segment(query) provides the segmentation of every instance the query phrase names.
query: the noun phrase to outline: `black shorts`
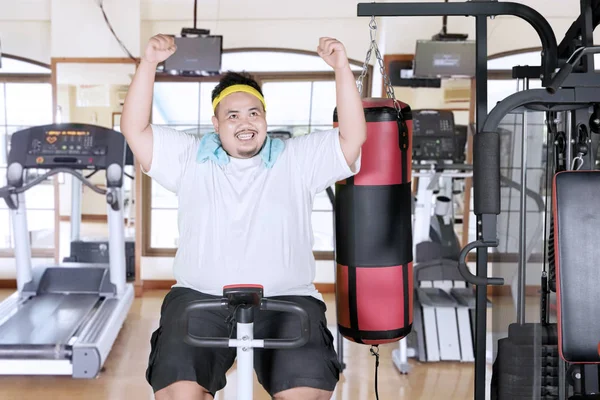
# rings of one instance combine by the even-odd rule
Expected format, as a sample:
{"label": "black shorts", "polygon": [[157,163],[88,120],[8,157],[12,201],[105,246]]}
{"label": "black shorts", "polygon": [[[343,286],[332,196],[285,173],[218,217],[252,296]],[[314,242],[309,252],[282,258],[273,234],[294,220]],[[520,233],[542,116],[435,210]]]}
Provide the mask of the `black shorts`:
{"label": "black shorts", "polygon": [[[151,350],[146,377],[155,392],[179,381],[194,381],[214,395],[226,386],[226,374],[236,359],[236,348],[222,348],[194,347],[185,343],[178,328],[178,320],[187,304],[193,301],[216,298],[188,288],[174,287],[165,297],[161,310],[160,326],[151,336]],[[297,303],[306,310],[310,318],[310,338],[308,343],[302,347],[294,349],[254,349],[254,369],[261,384],[271,396],[283,390],[298,387],[310,387],[329,391],[333,391],[339,379],[340,366],[333,344],[333,337],[327,326],[325,314],[326,306],[322,301],[310,296],[281,296],[272,298]],[[254,338],[288,338],[297,337],[299,330],[298,317],[288,313],[262,311],[255,314]],[[226,319],[228,315],[227,310],[196,313],[189,323],[189,331],[195,335],[206,337],[235,337],[236,333]]]}

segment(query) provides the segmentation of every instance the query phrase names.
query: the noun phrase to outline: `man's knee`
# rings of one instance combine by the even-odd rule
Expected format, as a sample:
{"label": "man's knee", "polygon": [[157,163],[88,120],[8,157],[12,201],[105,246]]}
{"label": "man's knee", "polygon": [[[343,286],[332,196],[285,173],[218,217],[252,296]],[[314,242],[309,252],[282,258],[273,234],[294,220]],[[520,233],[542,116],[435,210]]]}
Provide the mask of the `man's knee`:
{"label": "man's knee", "polygon": [[204,388],[197,383],[192,381],[178,381],[156,392],[155,395],[155,400],[212,400],[213,396]]}
{"label": "man's knee", "polygon": [[333,392],[324,390],[307,387],[299,387],[285,390],[275,394],[273,397],[276,400],[300,400],[298,399],[307,400],[328,400],[332,398]]}

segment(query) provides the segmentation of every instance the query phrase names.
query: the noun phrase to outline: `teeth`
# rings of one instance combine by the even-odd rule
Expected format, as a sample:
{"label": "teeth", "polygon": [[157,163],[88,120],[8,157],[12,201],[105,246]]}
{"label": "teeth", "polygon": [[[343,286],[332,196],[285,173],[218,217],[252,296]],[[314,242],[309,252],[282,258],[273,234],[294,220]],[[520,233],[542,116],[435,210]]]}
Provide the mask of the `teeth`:
{"label": "teeth", "polygon": [[253,136],[253,134],[252,133],[248,133],[246,134],[239,134],[237,137],[241,140],[248,140],[252,138]]}

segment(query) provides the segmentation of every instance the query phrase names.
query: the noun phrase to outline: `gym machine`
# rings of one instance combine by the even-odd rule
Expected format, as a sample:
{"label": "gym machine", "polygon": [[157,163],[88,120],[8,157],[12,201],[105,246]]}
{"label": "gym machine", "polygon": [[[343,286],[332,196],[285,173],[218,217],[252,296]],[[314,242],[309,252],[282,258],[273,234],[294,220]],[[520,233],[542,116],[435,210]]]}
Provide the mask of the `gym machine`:
{"label": "gym machine", "polygon": [[[70,255],[62,260],[64,263],[71,262],[79,263],[108,264],[109,260],[109,243],[108,239],[100,238],[81,238],[80,234],[81,230],[81,222],[82,212],[81,208],[82,196],[82,182],[73,176],[71,191],[71,232]],[[126,269],[126,282],[132,282],[135,280],[135,238],[126,236],[125,241]],[[131,150],[127,144],[126,147],[125,168],[134,166],[134,158]],[[129,198],[124,198],[124,208],[130,207],[130,219],[132,208],[134,211],[134,202],[133,202],[135,190],[131,190],[131,194]],[[99,170],[95,170],[85,177],[88,179],[92,177]],[[124,172],[124,175],[133,181],[134,176]]]}
{"label": "gym machine", "polygon": [[[567,168],[585,170],[594,164],[585,161],[597,152],[588,148],[598,140],[592,137],[586,149],[574,135],[583,136],[580,131],[593,132],[599,128],[600,79],[595,71],[593,54],[600,53],[599,48],[593,46],[593,31],[600,22],[600,0],[580,0],[581,13],[567,31],[562,42],[558,44],[552,28],[539,12],[522,4],[508,2],[483,0],[475,2],[431,3],[359,3],[357,16],[367,17],[418,16],[474,16],[476,27],[476,129],[473,152],[474,211],[476,218],[476,239],[462,249],[458,264],[459,270],[467,282],[476,286],[475,322],[475,364],[474,399],[486,399],[486,307],[487,285],[503,285],[503,278],[488,278],[488,250],[498,246],[497,223],[501,202],[499,127],[501,120],[509,113],[521,107],[545,113],[551,127],[558,113],[563,114],[565,150],[560,159]],[[550,246],[548,253],[554,252],[555,267],[550,263],[549,276],[542,274],[542,322],[533,324],[524,324],[524,301],[518,303],[518,323],[510,325],[508,337],[500,341],[492,379],[491,399],[585,399],[597,397],[600,391],[597,365],[600,361],[598,348],[600,325],[597,318],[589,317],[597,314],[600,300],[595,271],[595,260],[600,258],[600,247],[596,241],[597,219],[595,201],[599,197],[597,172],[573,173],[566,171],[556,175],[553,181],[553,192],[554,246]],[[522,18],[534,28],[541,41],[540,67],[513,67],[513,77],[541,79],[542,89],[530,89],[515,93],[497,104],[488,116],[487,107],[487,17],[510,15]],[[547,321],[549,293],[554,269],[555,273],[558,319],[556,324]],[[518,268],[518,296],[522,301],[525,293],[525,264],[520,262]],[[471,274],[466,264],[466,255],[476,250],[476,272]]]}
{"label": "gym machine", "polygon": [[[525,323],[525,260],[520,261],[517,303],[517,321],[509,326],[508,337],[500,339],[494,364],[491,391],[492,399],[596,399],[600,393],[598,338],[599,325],[593,316],[597,314],[600,297],[597,290],[596,259],[599,255],[597,237],[597,213],[592,205],[600,193],[600,174],[595,170],[600,130],[599,96],[597,92],[600,83],[593,67],[586,70],[585,60],[570,82],[564,71],[575,68],[579,61],[576,54],[559,71],[547,89],[525,90],[502,101],[490,114],[491,121],[487,132],[492,131],[502,113],[525,106],[530,112],[545,112],[547,132],[546,201],[546,237],[544,267],[541,278],[540,321],[535,323]],[[550,313],[552,291],[556,294],[556,319]],[[590,54],[600,52],[600,47],[588,47],[575,52]],[[588,78],[586,88],[578,85],[585,74]],[[521,222],[523,226],[525,209],[521,206]]]}
{"label": "gym machine", "polygon": [[[131,307],[134,295],[133,284],[126,283],[122,184],[125,155],[125,140],[122,134],[116,131],[88,124],[52,124],[24,129],[13,134],[8,160],[7,186],[0,189],[0,194],[10,209],[15,245],[17,291],[0,304],[0,375],[69,375],[75,378],[95,378],[101,370]],[[31,250],[27,224],[25,192],[50,177],[59,173],[70,174],[94,191],[106,197],[109,232],[109,264],[83,264],[73,263],[32,267]],[[81,170],[106,170],[106,189],[97,187],[82,175]],[[27,171],[41,169],[49,172],[27,182]]]}
{"label": "gym machine", "polygon": [[[302,347],[307,343],[310,337],[310,320],[307,312],[302,307],[290,302],[263,298],[263,287],[259,285],[244,284],[224,286],[222,298],[214,300],[201,300],[193,302],[187,306],[180,321],[183,340],[189,345],[201,347],[235,347],[237,359],[237,400],[253,400],[253,365],[254,348],[277,349],[288,349]],[[299,319],[300,332],[296,338],[254,339],[254,316],[260,312],[278,312],[295,314]],[[236,338],[218,337],[199,337],[189,331],[189,319],[193,317],[195,311],[221,310],[222,309],[228,310],[236,323],[235,330]]]}

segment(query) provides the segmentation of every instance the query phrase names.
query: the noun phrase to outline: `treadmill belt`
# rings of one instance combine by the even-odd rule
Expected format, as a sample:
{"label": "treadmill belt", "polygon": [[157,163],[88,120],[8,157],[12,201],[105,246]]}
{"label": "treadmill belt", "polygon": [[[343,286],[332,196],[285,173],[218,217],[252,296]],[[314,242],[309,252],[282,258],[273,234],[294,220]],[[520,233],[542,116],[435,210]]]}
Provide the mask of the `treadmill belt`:
{"label": "treadmill belt", "polygon": [[25,345],[66,345],[73,334],[100,299],[97,294],[45,294],[32,298],[19,307],[18,311],[0,327],[0,346]]}

